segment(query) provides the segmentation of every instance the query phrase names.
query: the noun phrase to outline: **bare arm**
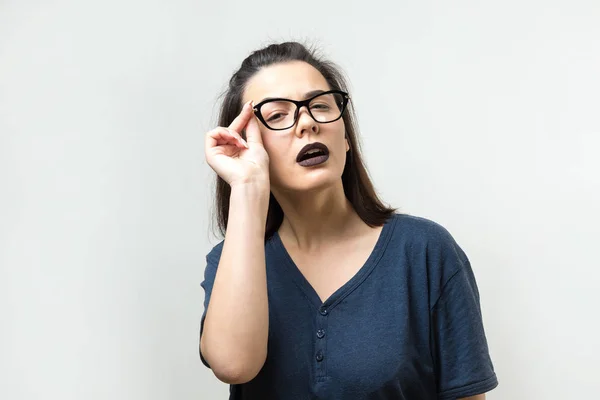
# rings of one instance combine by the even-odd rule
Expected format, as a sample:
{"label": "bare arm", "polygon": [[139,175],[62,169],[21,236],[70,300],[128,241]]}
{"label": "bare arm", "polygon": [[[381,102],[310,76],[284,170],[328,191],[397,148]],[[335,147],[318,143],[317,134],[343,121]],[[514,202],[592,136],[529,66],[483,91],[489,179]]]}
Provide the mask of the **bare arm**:
{"label": "bare arm", "polygon": [[[268,333],[268,308],[264,243],[265,229],[270,193],[268,155],[263,147],[261,134],[250,104],[246,103],[241,112],[228,128],[219,127],[206,134],[206,157],[209,164],[231,187],[227,228],[223,247],[206,312],[200,346],[200,350],[217,378],[226,383],[235,384],[248,382],[256,376],[266,361]],[[239,133],[246,127],[247,143],[242,139]]]}
{"label": "bare arm", "polygon": [[248,185],[232,187],[228,224],[224,245],[205,318],[203,334],[201,340],[201,351],[217,378],[224,382],[233,384],[246,382],[254,378],[263,366],[267,352],[268,322],[268,309],[264,244],[265,224],[268,205],[269,191],[255,185]]}

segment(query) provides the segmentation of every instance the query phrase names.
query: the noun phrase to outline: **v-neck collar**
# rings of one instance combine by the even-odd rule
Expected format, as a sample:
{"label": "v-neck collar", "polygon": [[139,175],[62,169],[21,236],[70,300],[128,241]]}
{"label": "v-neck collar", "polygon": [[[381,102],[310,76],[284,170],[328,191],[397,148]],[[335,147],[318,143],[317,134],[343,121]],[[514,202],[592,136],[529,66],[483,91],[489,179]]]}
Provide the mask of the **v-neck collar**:
{"label": "v-neck collar", "polygon": [[395,225],[396,218],[393,214],[384,224],[374,247],[368,258],[363,265],[354,276],[339,288],[328,298],[323,303],[315,289],[308,281],[297,266],[286,249],[277,231],[273,235],[272,245],[276,251],[276,254],[280,255],[284,265],[282,266],[289,272],[297,286],[301,289],[311,304],[317,310],[325,308],[330,310],[340,302],[365,280],[371,273],[383,254]]}

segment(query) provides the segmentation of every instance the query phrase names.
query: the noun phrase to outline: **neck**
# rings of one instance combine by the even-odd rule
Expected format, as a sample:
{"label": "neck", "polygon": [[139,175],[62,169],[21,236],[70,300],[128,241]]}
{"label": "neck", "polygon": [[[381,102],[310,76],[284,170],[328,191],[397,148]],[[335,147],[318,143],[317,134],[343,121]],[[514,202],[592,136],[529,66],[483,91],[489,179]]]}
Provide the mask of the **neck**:
{"label": "neck", "polygon": [[346,197],[341,180],[338,184],[317,191],[297,192],[273,192],[284,213],[283,221],[279,229],[279,235],[292,245],[302,251],[309,252],[316,252],[326,243],[332,243],[354,234],[360,229],[364,229],[366,225],[360,218]]}

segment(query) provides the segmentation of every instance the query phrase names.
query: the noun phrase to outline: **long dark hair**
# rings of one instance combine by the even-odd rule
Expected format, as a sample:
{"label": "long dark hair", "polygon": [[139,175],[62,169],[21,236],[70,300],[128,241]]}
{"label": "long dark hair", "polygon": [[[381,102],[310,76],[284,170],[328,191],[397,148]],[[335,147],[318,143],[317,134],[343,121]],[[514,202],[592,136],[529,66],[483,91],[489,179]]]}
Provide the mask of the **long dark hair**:
{"label": "long dark hair", "polygon": [[[273,44],[252,53],[243,61],[238,71],[234,73],[229,82],[229,86],[223,94],[223,101],[220,108],[218,126],[229,126],[242,109],[242,97],[247,83],[260,69],[274,64],[295,61],[303,61],[313,66],[323,75],[331,89],[342,90],[348,92],[347,82],[339,67],[333,63],[319,57],[314,49],[309,49],[299,42],[287,42],[278,44]],[[380,226],[397,210],[386,206],[378,198],[361,156],[357,135],[358,131],[353,107],[351,101],[343,116],[347,136],[350,146],[350,150],[347,154],[342,180],[345,195],[361,219],[371,227]],[[221,236],[225,235],[228,219],[231,188],[224,180],[217,175],[215,204],[216,210],[216,220]],[[271,192],[266,223],[265,239],[266,241],[279,229],[285,214]]]}

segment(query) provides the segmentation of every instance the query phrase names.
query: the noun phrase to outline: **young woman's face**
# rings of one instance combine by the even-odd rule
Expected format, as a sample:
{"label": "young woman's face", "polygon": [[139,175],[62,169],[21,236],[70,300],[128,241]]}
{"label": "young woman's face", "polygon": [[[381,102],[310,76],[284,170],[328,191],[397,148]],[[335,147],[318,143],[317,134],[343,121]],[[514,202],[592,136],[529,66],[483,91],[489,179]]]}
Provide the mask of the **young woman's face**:
{"label": "young woman's face", "polygon": [[[296,124],[285,130],[272,130],[259,121],[263,142],[270,159],[270,179],[272,187],[286,191],[302,191],[323,188],[339,182],[344,168],[349,144],[345,136],[345,126],[342,118],[330,123],[318,123],[309,114],[306,107],[301,107]],[[250,100],[256,105],[268,97],[302,100],[315,95],[306,95],[315,91],[327,91],[331,89],[323,76],[310,64],[298,60],[265,67],[249,80],[242,100],[244,103]],[[306,144],[319,142],[327,146],[329,154],[327,161],[317,165],[303,166],[297,160],[298,153]],[[261,110],[267,124],[282,118],[277,104],[271,104],[268,108],[266,104]],[[327,105],[315,104],[313,114]]]}

